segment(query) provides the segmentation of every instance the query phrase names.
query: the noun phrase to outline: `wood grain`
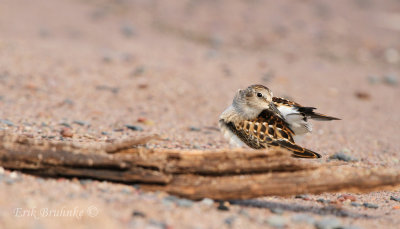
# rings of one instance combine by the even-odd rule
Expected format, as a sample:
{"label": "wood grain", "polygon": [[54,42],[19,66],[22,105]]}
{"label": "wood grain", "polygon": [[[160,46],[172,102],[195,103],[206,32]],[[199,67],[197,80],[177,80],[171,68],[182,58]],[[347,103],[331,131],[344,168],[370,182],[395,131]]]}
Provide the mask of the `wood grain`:
{"label": "wood grain", "polygon": [[317,160],[298,159],[291,157],[291,153],[281,148],[271,148],[267,150],[233,149],[209,150],[205,151],[193,150],[151,149],[145,148],[146,142],[157,139],[157,135],[106,144],[83,144],[71,142],[53,142],[42,140],[35,140],[25,136],[10,135],[3,133],[0,137],[0,166],[9,169],[17,170],[41,176],[90,178],[117,182],[141,184],[142,188],[146,190],[162,190],[172,194],[191,199],[201,199],[206,197],[221,200],[246,199],[272,195],[277,196],[285,196],[305,193],[316,194],[327,192],[365,192],[375,190],[389,189],[400,185],[400,170],[392,168],[370,168],[359,163],[357,165]]}

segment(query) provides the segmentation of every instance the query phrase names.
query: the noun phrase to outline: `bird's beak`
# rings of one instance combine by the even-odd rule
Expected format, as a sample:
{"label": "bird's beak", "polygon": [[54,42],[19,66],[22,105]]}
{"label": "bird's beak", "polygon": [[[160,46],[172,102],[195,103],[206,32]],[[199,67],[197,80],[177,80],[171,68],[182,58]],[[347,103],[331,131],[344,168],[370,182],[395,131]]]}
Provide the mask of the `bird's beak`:
{"label": "bird's beak", "polygon": [[271,102],[269,106],[269,110],[276,114],[281,118],[283,119],[283,117],[281,113],[273,103]]}

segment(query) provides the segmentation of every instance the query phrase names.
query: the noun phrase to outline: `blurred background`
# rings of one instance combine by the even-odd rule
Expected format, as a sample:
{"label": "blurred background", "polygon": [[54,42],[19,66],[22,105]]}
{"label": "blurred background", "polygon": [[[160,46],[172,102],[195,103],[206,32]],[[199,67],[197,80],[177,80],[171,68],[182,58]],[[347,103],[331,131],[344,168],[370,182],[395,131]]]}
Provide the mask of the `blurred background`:
{"label": "blurred background", "polygon": [[[399,166],[400,146],[400,89],[400,0],[298,0],[294,1],[258,0],[178,0],[172,1],[150,0],[2,0],[0,6],[0,130],[27,135],[33,138],[62,141],[107,142],[129,137],[158,133],[164,141],[153,142],[149,147],[204,149],[229,147],[217,128],[218,116],[230,104],[236,90],[257,83],[266,85],[278,96],[292,99],[303,105],[317,107],[319,112],[341,118],[341,121],[315,123],[314,133],[306,137],[301,144],[327,157],[336,152],[344,152],[357,158],[367,165]],[[147,213],[173,226],[176,215],[170,216],[161,202],[152,203],[153,209],[149,209],[149,202],[159,197],[133,195],[116,200],[115,191],[127,188],[98,182],[91,187],[98,196],[80,197],[75,201],[95,201],[104,215],[84,222],[99,225],[125,226],[131,220],[132,206],[142,206]],[[61,199],[70,200],[69,190],[73,196],[79,196],[84,186],[77,180],[56,182],[46,181],[47,190],[29,193],[33,199],[59,207],[64,205]],[[3,209],[24,206],[46,206],[24,202],[27,193],[42,183],[31,177],[21,184],[0,189],[0,201]],[[228,225],[202,212],[205,218],[198,220],[219,227]],[[193,216],[189,211],[179,216],[179,223],[192,225]],[[104,190],[113,190],[113,201],[109,202]],[[13,218],[6,214],[3,220],[9,220],[7,226],[14,225]],[[257,222],[243,221],[246,226],[258,226]],[[47,224],[58,226],[59,218]],[[8,202],[11,194],[16,197]],[[25,226],[31,223],[29,217],[26,222]],[[54,195],[52,199],[41,198]]]}

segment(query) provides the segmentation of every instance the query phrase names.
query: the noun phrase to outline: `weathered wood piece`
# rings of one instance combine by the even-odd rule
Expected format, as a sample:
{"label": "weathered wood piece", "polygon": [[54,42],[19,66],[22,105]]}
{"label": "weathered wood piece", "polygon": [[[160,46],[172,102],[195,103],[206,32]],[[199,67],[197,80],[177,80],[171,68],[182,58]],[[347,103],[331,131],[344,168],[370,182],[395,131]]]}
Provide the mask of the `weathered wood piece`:
{"label": "weathered wood piece", "polygon": [[248,199],[263,196],[287,196],[306,193],[313,194],[318,194],[326,192],[340,192],[342,191],[359,193],[385,189],[391,189],[400,184],[400,170],[375,168],[373,169],[357,168],[346,166],[335,166],[323,167],[313,170],[308,170],[292,172],[282,172],[261,174],[243,175],[212,177],[208,176],[182,175],[174,176],[169,184],[161,187],[150,185],[143,185],[142,188],[149,190],[162,190],[175,195],[198,200],[206,197],[214,199],[224,200],[239,199]]}
{"label": "weathered wood piece", "polygon": [[54,142],[42,140],[35,140],[25,136],[19,136],[0,134],[0,165],[8,169],[14,169],[42,176],[82,177],[128,183],[139,183],[146,190],[163,190],[170,193],[192,199],[211,198],[223,200],[236,199],[245,199],[271,195],[284,196],[305,193],[316,194],[326,192],[348,191],[363,192],[374,190],[392,188],[400,184],[400,169],[370,168],[361,165],[351,166],[341,163],[324,163],[319,160],[311,160],[292,158],[291,153],[283,149],[275,148],[267,150],[233,149],[211,150],[206,151],[194,150],[149,149],[144,146],[149,141],[158,137],[152,136],[105,144],[84,144],[72,142]]}

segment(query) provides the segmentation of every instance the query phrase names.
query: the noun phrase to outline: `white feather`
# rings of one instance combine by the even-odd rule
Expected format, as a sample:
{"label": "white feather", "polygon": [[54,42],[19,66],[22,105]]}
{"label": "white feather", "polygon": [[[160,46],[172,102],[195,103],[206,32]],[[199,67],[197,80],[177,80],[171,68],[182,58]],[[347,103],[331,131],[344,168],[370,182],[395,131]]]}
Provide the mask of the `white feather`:
{"label": "white feather", "polygon": [[223,122],[220,122],[219,125],[220,129],[222,132],[225,138],[229,140],[230,145],[233,147],[243,147],[247,145],[235,135]]}
{"label": "white feather", "polygon": [[299,135],[303,135],[312,131],[312,125],[308,121],[304,121],[304,116],[299,113],[298,110],[292,107],[286,106],[277,106],[278,110],[279,110],[286,121],[297,136],[293,136],[294,138],[298,140],[299,139]]}

